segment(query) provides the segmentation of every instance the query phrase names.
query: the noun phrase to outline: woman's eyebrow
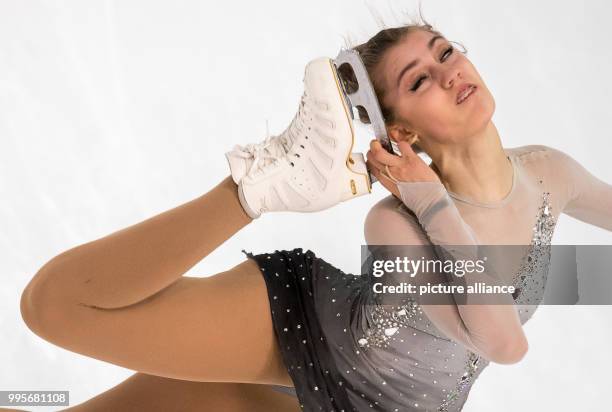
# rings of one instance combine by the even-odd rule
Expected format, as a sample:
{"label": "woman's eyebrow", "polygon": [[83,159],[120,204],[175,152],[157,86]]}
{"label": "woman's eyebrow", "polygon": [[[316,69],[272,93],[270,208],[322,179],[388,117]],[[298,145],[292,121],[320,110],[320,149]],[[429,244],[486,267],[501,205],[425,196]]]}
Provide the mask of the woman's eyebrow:
{"label": "woman's eyebrow", "polygon": [[[417,59],[415,59],[404,67],[399,74],[397,81],[396,87],[399,87],[400,82],[403,75],[415,66],[420,61]],[[435,41],[444,37],[440,35],[434,35],[429,41],[427,45],[429,50],[433,48]]]}

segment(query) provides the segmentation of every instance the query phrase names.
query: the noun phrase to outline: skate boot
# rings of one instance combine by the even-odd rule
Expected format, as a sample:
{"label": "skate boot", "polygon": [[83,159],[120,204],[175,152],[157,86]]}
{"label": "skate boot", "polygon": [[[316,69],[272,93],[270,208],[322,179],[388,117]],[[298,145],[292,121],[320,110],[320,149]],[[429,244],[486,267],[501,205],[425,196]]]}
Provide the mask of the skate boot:
{"label": "skate boot", "polygon": [[303,126],[301,119],[305,116],[304,111],[305,94],[301,97],[298,109],[290,124],[280,135],[274,136],[267,136],[263,142],[247,144],[246,146],[235,145],[233,149],[225,154],[230,167],[232,178],[237,185],[243,177],[252,170],[254,170],[260,165],[265,166],[272,163],[278,158],[287,153],[294,141],[301,131]]}
{"label": "skate boot", "polygon": [[[298,111],[288,128],[275,139],[269,139],[257,145],[251,145],[252,159],[245,155],[244,169],[246,173],[240,178],[241,170],[232,171],[233,179],[239,179],[238,192],[241,204],[250,217],[255,218],[266,212],[279,211],[314,212],[328,208],[340,202],[371,192],[371,184],[364,157],[361,153],[351,153],[354,143],[354,131],[349,112],[331,58],[320,58],[309,62],[304,73],[304,90]],[[240,154],[230,152],[227,156],[232,168],[232,158],[236,159]]]}

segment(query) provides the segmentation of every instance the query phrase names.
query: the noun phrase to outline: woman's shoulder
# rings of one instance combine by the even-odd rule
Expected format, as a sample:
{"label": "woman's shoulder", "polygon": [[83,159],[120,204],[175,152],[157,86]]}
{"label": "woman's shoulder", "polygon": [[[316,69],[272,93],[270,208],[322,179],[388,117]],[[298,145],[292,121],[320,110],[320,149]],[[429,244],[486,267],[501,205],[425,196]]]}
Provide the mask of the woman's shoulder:
{"label": "woman's shoulder", "polygon": [[570,162],[574,161],[573,158],[561,150],[550,146],[532,144],[534,145],[527,145],[511,148],[504,148],[504,150],[508,155],[512,156],[520,163],[526,165],[532,163],[537,163],[548,162],[549,165]]}
{"label": "woman's shoulder", "polygon": [[504,148],[504,151],[515,158],[521,160],[522,162],[531,161],[547,157],[555,149],[549,146],[545,145],[535,144],[530,145],[526,145],[510,148]]}
{"label": "woman's shoulder", "polygon": [[580,178],[585,175],[585,169],[579,162],[563,150],[545,145],[528,145],[508,149],[504,149],[508,154],[514,156],[515,162],[523,168],[530,175],[540,178],[544,177],[550,182],[557,182],[562,185]]}

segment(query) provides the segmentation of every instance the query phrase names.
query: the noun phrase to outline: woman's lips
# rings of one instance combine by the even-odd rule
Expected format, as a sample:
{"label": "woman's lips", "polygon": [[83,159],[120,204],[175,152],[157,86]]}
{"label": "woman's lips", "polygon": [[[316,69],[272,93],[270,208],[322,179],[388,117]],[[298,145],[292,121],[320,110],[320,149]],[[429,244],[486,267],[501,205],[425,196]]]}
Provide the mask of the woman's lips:
{"label": "woman's lips", "polygon": [[[462,103],[473,95],[476,91],[478,87],[472,84],[469,84],[461,91],[458,94],[456,104],[460,104]],[[467,91],[467,94],[464,93],[464,91]]]}

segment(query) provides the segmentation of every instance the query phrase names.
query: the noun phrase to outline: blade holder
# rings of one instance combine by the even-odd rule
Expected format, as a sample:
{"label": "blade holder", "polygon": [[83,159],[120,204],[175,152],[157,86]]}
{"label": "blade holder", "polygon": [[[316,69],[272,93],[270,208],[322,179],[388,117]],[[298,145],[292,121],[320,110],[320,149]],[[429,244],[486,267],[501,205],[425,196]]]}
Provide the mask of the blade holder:
{"label": "blade holder", "polygon": [[[353,120],[354,116],[353,108],[362,107],[367,113],[376,138],[386,150],[393,154],[400,154],[395,144],[387,135],[385,121],[374,89],[364,64],[356,50],[348,49],[342,49],[333,61],[336,67],[336,71],[343,89],[344,96],[350,109]],[[349,66],[357,84],[356,90],[352,91],[347,87],[348,81],[343,75],[343,70],[339,69],[345,64]]]}

